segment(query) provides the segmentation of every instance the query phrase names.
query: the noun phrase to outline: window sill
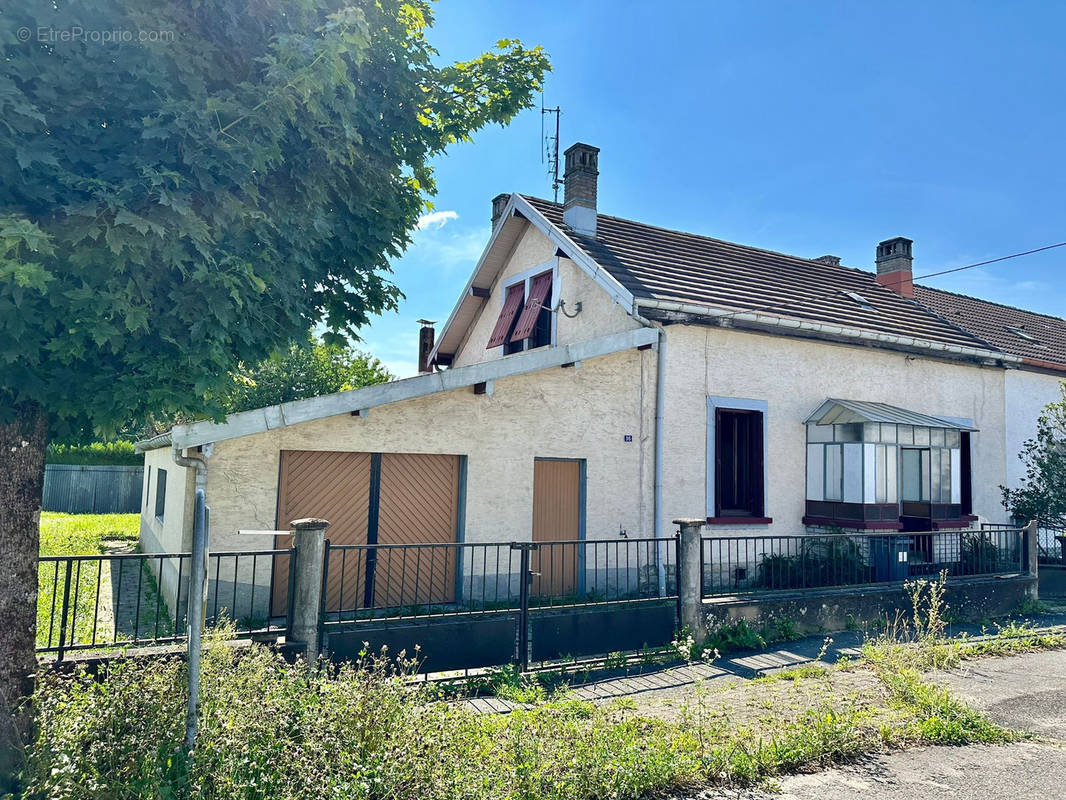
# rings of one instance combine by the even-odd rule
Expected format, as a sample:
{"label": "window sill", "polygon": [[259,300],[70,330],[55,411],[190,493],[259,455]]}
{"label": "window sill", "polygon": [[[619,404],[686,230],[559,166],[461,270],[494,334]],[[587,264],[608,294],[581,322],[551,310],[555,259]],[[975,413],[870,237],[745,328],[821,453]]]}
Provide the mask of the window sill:
{"label": "window sill", "polygon": [[773,519],[769,517],[742,517],[709,517],[705,520],[707,525],[763,525],[772,524]]}

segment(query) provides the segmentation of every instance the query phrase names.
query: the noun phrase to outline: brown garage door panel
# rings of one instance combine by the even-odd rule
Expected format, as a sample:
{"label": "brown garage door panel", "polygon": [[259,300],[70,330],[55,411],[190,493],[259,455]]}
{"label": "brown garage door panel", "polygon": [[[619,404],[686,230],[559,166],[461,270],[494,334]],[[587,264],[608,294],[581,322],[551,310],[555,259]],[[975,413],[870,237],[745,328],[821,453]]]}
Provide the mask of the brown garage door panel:
{"label": "brown garage door panel", "polygon": [[[457,535],[460,471],[460,457],[455,455],[384,453],[381,460],[381,471],[378,540],[379,544],[435,544],[456,543]],[[457,548],[425,548],[381,549],[376,551],[377,563],[375,574],[375,603],[379,605],[421,605],[455,601]]]}
{"label": "brown garage door panel", "polygon": [[[332,544],[366,544],[371,467],[370,453],[318,451],[281,451],[277,522],[279,530],[295,519],[314,517],[326,519],[331,524],[326,534]],[[342,568],[331,565],[327,588],[327,610],[336,610],[340,606],[342,585],[344,606],[349,606],[358,598],[361,602],[363,577],[358,562],[362,560],[362,552],[351,551]],[[279,615],[285,614],[287,595],[288,557],[278,557],[275,570],[272,614]],[[277,548],[291,547],[291,536],[279,536]]]}

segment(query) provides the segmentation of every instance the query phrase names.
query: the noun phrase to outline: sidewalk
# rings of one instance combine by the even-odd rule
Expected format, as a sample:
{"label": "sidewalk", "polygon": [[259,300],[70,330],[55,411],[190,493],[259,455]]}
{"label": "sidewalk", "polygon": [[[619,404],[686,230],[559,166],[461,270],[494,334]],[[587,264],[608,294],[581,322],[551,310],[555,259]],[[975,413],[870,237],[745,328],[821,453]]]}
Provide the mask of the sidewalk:
{"label": "sidewalk", "polygon": [[[791,642],[778,644],[761,651],[740,651],[724,655],[710,664],[700,663],[634,668],[627,674],[615,674],[585,683],[570,683],[574,699],[596,702],[604,702],[623,697],[631,698],[643,705],[684,698],[697,684],[710,688],[723,688],[777,671],[813,663],[822,651],[827,637],[832,639],[822,659],[825,663],[835,663],[840,657],[857,657],[867,635],[859,631],[844,631],[836,633],[813,635]],[[483,713],[507,713],[525,705],[493,697],[476,697],[463,702],[474,710]],[[1055,607],[1051,613],[1027,617],[1025,621],[1037,627],[1066,625],[1066,607]],[[966,634],[973,636],[994,632],[996,627],[969,623],[948,626],[948,635],[955,636]]]}

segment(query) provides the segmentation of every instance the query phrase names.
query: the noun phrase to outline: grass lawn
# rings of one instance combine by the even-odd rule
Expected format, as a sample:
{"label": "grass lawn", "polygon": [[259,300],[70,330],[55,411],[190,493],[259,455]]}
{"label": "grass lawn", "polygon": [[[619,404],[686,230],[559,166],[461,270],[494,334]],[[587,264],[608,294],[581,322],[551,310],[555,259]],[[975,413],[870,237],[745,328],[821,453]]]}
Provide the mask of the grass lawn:
{"label": "grass lawn", "polygon": [[[139,535],[139,514],[73,514],[42,512],[40,527],[40,556],[53,556],[101,554],[108,550],[133,550]],[[115,635],[112,605],[113,588],[109,563],[105,563],[102,572],[98,561],[73,562],[69,602],[76,611],[69,614],[67,640],[71,640],[70,625],[73,620],[73,642],[92,642],[94,630],[98,641],[110,641]],[[37,647],[58,645],[60,633],[60,621],[66,576],[66,562],[43,562],[39,568],[37,631]],[[105,542],[113,545],[105,548]]]}

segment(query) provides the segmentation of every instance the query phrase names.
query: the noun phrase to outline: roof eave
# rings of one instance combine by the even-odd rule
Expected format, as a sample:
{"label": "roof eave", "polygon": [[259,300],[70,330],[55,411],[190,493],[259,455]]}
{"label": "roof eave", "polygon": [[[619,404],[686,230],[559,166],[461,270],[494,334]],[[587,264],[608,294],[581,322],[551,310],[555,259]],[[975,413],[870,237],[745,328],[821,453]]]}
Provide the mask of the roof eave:
{"label": "roof eave", "polygon": [[941,356],[994,361],[1003,364],[1019,365],[1023,359],[1001,351],[943,343],[914,337],[909,337],[773,315],[762,312],[743,312],[696,304],[654,299],[638,299],[637,308],[649,308],[701,317],[714,324],[733,323],[747,323],[783,333],[805,332],[814,335],[823,335],[838,340],[851,340],[858,343],[875,344],[891,349],[915,350]]}
{"label": "roof eave", "polygon": [[[521,195],[513,193],[496,223],[489,241],[482,253],[459,299],[444,326],[430,355],[431,364],[440,352],[451,352],[461,344],[466,331],[453,331],[457,319],[465,305],[482,304],[484,299],[471,297],[471,290],[481,273],[485,262],[510,222],[516,218],[523,219],[537,229],[582,270],[631,316],[636,317],[633,294],[593,259],[572,239],[561,229],[555,225]],[[490,283],[495,283],[498,273],[491,276]]]}
{"label": "roof eave", "polygon": [[176,426],[168,433],[137,445],[141,451],[169,445],[181,449],[265,432],[271,430],[442,392],[469,387],[487,381],[516,376],[586,360],[630,349],[656,345],[659,333],[656,328],[639,328],[597,338],[555,347],[538,349],[452,369],[328,395],[324,395],[229,415],[222,424],[208,420]]}

